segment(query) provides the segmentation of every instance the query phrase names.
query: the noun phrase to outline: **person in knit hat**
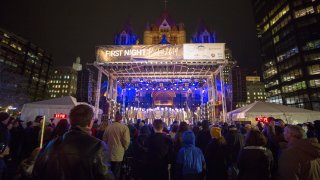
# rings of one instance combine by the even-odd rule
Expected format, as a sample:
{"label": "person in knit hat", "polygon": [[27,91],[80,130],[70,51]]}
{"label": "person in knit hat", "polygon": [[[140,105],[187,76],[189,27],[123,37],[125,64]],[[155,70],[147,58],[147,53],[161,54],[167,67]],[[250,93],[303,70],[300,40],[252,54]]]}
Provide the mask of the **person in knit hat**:
{"label": "person in knit hat", "polygon": [[207,168],[207,179],[215,179],[219,180],[228,179],[227,169],[228,169],[227,163],[226,142],[224,138],[221,133],[221,129],[218,127],[212,127],[210,131],[211,136],[212,138],[206,149],[205,153],[205,157]]}

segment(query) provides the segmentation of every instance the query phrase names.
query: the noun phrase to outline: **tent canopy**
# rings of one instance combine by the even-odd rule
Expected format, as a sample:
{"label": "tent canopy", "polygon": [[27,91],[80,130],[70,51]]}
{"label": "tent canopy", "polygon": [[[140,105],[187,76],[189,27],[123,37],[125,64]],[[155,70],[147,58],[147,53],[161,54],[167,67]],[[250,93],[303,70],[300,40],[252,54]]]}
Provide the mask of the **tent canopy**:
{"label": "tent canopy", "polygon": [[320,118],[320,112],[316,111],[307,110],[305,109],[286,106],[273,103],[271,103],[256,101],[256,102],[230,112],[228,114],[229,119],[233,121],[243,121],[241,120],[251,121],[251,123],[256,123],[255,118],[258,117],[272,117],[282,119],[286,121],[286,123],[293,124],[303,123],[308,122],[312,122],[315,120],[319,120]]}
{"label": "tent canopy", "polygon": [[[71,109],[75,106],[79,104],[86,104],[94,108],[94,107],[86,103],[82,102],[77,102],[76,98],[75,98],[71,96],[66,96],[60,98],[52,99],[24,104],[21,113],[21,120],[28,121],[32,121],[34,120],[36,116],[40,115],[42,116],[46,116],[47,119],[53,118],[55,113],[56,114],[66,114],[68,115]],[[103,112],[101,111],[98,113],[100,114]]]}

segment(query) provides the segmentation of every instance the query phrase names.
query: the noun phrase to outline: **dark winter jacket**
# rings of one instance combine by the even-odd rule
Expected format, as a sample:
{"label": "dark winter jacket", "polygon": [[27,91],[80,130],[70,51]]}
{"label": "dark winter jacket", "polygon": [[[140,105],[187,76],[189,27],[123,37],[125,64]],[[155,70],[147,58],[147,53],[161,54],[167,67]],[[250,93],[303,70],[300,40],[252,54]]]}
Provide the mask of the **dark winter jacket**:
{"label": "dark winter jacket", "polygon": [[264,147],[260,146],[245,146],[241,151],[239,155],[238,161],[239,173],[238,179],[241,180],[268,180],[272,178],[271,173],[273,165],[273,159],[272,152],[268,149]]}
{"label": "dark winter jacket", "polygon": [[238,156],[240,151],[244,146],[244,138],[242,134],[241,134],[236,130],[230,130],[226,136],[227,149],[228,159],[229,164],[234,163],[238,162],[237,161]]}
{"label": "dark winter jacket", "polygon": [[226,145],[223,141],[222,139],[212,139],[208,145],[205,152],[205,159],[207,167],[207,179],[215,179],[220,180],[227,179],[227,167],[228,169],[227,162],[227,156]]}
{"label": "dark winter jacket", "polygon": [[148,172],[149,179],[158,180],[165,180],[169,178],[168,175],[168,164],[172,164],[171,163],[173,159],[173,143],[170,137],[164,134],[160,133],[153,133],[148,139],[148,158],[147,156],[148,165],[147,174]]}
{"label": "dark winter jacket", "polygon": [[68,180],[75,179],[82,180],[105,179],[113,179],[113,175],[109,170],[107,155],[107,149],[106,144],[102,141],[96,138],[89,135],[89,132],[87,132],[82,128],[74,127],[63,136],[53,140],[45,147],[47,148],[42,149],[37,158],[35,164],[33,171],[33,176],[35,180],[44,180],[42,179],[51,180],[57,180],[64,179]]}
{"label": "dark winter jacket", "polygon": [[199,147],[202,151],[204,153],[207,146],[211,140],[211,138],[210,129],[208,128],[206,129],[202,129],[198,134],[196,143],[197,147]]}
{"label": "dark winter jacket", "polygon": [[299,179],[308,180],[320,180],[320,145],[316,139],[307,139],[305,140],[295,140],[288,144],[288,148],[283,151],[280,157],[279,162],[279,178],[284,180],[288,179],[293,180],[301,180]]}

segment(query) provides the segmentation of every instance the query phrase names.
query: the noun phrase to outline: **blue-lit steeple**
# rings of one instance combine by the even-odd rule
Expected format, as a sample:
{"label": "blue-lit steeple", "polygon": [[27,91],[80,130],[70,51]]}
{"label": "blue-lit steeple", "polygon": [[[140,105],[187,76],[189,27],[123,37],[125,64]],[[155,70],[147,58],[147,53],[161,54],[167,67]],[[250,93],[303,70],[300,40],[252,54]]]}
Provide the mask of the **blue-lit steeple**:
{"label": "blue-lit steeple", "polygon": [[120,32],[115,35],[114,42],[115,45],[132,45],[137,44],[138,40],[138,36],[133,32],[133,29],[130,20],[128,20]]}
{"label": "blue-lit steeple", "polygon": [[216,38],[215,33],[210,31],[207,27],[204,22],[204,20],[200,20],[199,24],[196,31],[192,36],[192,43],[214,43],[216,42]]}

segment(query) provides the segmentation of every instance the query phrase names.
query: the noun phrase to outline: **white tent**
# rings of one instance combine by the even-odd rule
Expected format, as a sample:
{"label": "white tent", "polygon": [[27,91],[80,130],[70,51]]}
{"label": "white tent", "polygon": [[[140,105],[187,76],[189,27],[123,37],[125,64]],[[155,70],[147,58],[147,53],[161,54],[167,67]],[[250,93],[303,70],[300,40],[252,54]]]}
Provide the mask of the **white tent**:
{"label": "white tent", "polygon": [[[28,121],[32,121],[34,120],[36,116],[40,115],[42,116],[46,116],[46,120],[54,117],[54,114],[64,114],[68,115],[71,109],[75,106],[79,104],[89,104],[81,102],[77,102],[76,98],[75,98],[71,96],[66,96],[60,98],[52,99],[24,104],[21,113],[21,120]],[[99,111],[99,114],[103,112]],[[90,105],[90,106],[94,108],[94,107]]]}
{"label": "white tent", "polygon": [[251,121],[252,125],[256,123],[255,117],[272,117],[281,119],[290,124],[295,124],[308,122],[312,122],[315,120],[319,120],[320,118],[320,112],[316,111],[306,110],[306,109],[290,107],[288,106],[271,103],[257,101],[253,103],[241,108],[239,108],[233,111],[229,112],[228,113],[229,120],[234,121]]}

